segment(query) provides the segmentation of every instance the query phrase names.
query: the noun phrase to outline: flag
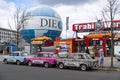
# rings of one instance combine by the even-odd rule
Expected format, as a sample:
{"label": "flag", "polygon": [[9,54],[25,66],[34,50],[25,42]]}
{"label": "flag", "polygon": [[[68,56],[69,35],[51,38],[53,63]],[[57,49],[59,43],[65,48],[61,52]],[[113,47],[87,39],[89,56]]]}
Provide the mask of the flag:
{"label": "flag", "polygon": [[69,28],[69,17],[66,17],[66,30],[70,29]]}

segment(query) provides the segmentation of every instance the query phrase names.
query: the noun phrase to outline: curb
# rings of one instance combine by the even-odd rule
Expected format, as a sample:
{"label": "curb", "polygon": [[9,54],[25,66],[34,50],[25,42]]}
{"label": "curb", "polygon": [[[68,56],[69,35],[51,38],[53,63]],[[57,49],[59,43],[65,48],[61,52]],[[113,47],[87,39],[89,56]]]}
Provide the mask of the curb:
{"label": "curb", "polygon": [[107,67],[103,68],[98,68],[98,70],[103,71],[120,71],[120,68],[117,68],[117,67],[114,69]]}

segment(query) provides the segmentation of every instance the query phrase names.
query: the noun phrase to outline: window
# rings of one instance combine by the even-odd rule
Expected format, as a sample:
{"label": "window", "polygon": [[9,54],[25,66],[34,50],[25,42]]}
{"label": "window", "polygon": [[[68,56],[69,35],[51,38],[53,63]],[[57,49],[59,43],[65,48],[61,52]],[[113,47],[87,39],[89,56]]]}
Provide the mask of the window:
{"label": "window", "polygon": [[92,59],[90,55],[89,54],[85,54],[86,59]]}
{"label": "window", "polygon": [[15,56],[19,56],[19,53],[15,53]]}
{"label": "window", "polygon": [[43,57],[47,57],[45,58],[51,57],[47,54],[44,54]]}
{"label": "window", "polygon": [[38,54],[38,57],[43,57],[43,54]]}
{"label": "window", "polygon": [[54,58],[58,58],[58,56],[59,55],[55,54],[51,56]]}
{"label": "window", "polygon": [[19,56],[19,53],[12,53],[11,56]]}
{"label": "window", "polygon": [[84,56],[81,54],[77,54],[79,55],[75,55],[74,58],[77,59],[84,59]]}
{"label": "window", "polygon": [[93,44],[93,40],[90,40],[89,45],[92,46]]}
{"label": "window", "polygon": [[22,56],[27,56],[28,55],[27,52],[25,52],[20,55]]}
{"label": "window", "polygon": [[100,44],[100,40],[96,40],[96,44],[99,45]]}
{"label": "window", "polygon": [[115,41],[114,44],[116,46],[120,46],[120,41]]}
{"label": "window", "polygon": [[68,55],[69,60],[70,59],[74,59],[74,55]]}

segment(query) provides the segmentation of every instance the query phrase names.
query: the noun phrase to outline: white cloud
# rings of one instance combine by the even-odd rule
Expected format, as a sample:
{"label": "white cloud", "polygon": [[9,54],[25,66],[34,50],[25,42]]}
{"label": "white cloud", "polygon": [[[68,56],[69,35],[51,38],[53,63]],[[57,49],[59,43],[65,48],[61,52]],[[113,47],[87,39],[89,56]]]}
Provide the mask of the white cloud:
{"label": "white cloud", "polygon": [[88,3],[92,3],[98,0],[33,0],[40,4],[49,5],[55,6],[58,5],[80,5],[84,4],[88,2]]}
{"label": "white cloud", "polygon": [[[67,36],[72,37],[73,37],[74,32],[72,30],[72,24],[77,23],[84,23],[88,22],[97,21],[97,19],[95,18],[101,19],[102,18],[101,11],[102,10],[104,5],[103,4],[101,1],[102,0],[97,1],[99,2],[91,3],[92,4],[87,3],[83,5],[71,6],[63,6],[65,5],[60,6],[56,6],[55,9],[60,15],[62,19],[63,23],[63,31],[61,35],[61,37],[66,38],[66,24],[65,26],[66,22],[66,17],[69,16],[69,21],[70,19],[69,24],[69,30],[67,32]],[[82,36],[87,33],[81,33],[83,34],[79,34]]]}
{"label": "white cloud", "polygon": [[[62,19],[63,23],[63,31],[61,35],[61,37],[66,38],[66,17],[69,16],[69,30],[67,32],[67,36],[69,37],[73,37],[74,32],[72,30],[72,24],[77,23],[83,23],[95,21],[98,20],[95,18],[101,19],[102,17],[101,11],[106,4],[106,0],[102,1],[104,0],[99,0],[95,1],[97,0],[91,1],[93,0],[88,0],[84,1],[84,5],[83,3],[80,3],[81,1],[79,0],[77,1],[80,1],[79,4],[79,5],[69,3],[68,5],[64,5],[68,3],[62,4],[58,4],[57,2],[53,3],[56,5],[53,6],[52,4],[53,9],[55,9],[60,15]],[[12,3],[6,3],[5,0],[0,0],[0,4],[3,4],[1,5],[0,6],[0,27],[9,28],[7,22],[8,24],[8,20],[9,18],[11,22],[12,20],[11,15],[14,13],[15,9],[15,8],[17,4],[10,2]],[[19,3],[25,6],[22,6],[22,8],[24,7],[28,8],[26,7],[31,5],[31,8],[34,5],[35,8],[35,3],[32,5],[33,4],[28,4],[28,5],[23,3]],[[36,3],[36,7],[37,6],[42,4]],[[64,1],[66,2],[68,1],[64,0],[62,3],[64,3]],[[83,33],[79,35],[84,35],[84,33]]]}
{"label": "white cloud", "polygon": [[0,5],[1,3],[0,8],[0,27],[4,28],[8,28],[9,30],[8,23],[8,19],[12,20],[11,19],[12,13],[14,13],[15,8],[15,4],[13,3],[7,3],[3,0],[0,0]]}

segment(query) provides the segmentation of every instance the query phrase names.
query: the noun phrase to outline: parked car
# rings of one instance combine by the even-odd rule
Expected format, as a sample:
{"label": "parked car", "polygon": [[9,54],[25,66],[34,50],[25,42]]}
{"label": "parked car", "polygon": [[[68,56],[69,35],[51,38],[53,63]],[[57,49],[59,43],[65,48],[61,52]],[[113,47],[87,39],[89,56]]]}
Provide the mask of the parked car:
{"label": "parked car", "polygon": [[115,58],[119,61],[120,61],[120,52],[117,54],[115,54]]}
{"label": "parked car", "polygon": [[86,53],[72,53],[74,54],[69,54],[65,57],[60,59],[57,59],[57,64],[60,69],[62,69],[66,67],[77,67],[84,71],[88,69],[92,69],[93,67],[97,67],[98,65],[98,60],[96,59],[92,59],[90,55]]}
{"label": "parked car", "polygon": [[28,58],[28,53],[23,51],[16,51],[12,52],[10,55],[6,55],[2,57],[3,62],[7,64],[8,63],[16,63],[18,65],[22,64],[23,62],[24,64],[24,60],[27,56]]}
{"label": "parked car", "polygon": [[53,52],[37,52],[36,56],[30,58],[26,58],[25,60],[26,64],[30,66],[38,64],[41,64],[45,66],[43,67],[47,67],[45,68],[52,66],[52,65],[56,65],[56,59],[60,58],[58,56],[58,55]]}

